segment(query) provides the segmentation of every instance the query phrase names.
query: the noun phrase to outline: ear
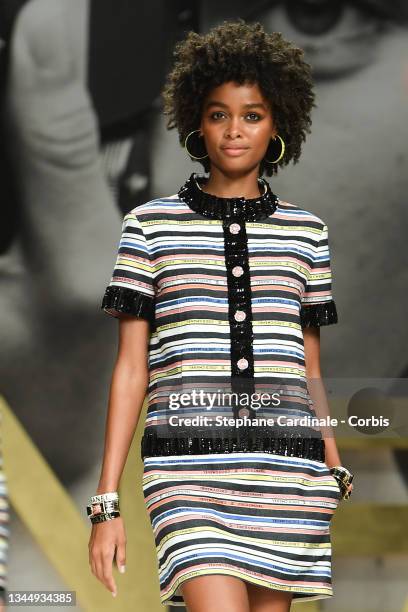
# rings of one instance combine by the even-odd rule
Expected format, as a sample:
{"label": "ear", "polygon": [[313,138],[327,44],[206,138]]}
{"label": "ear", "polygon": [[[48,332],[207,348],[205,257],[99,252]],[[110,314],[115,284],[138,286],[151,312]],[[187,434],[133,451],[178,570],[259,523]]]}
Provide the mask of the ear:
{"label": "ear", "polygon": [[272,122],[272,131],[271,138],[273,139],[277,135],[278,131],[276,127],[275,121],[273,119]]}

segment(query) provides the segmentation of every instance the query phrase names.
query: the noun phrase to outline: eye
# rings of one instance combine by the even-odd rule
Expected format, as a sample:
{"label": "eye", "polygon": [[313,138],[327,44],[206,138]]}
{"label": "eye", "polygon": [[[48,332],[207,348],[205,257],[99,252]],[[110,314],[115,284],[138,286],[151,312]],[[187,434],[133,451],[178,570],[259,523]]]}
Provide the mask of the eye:
{"label": "eye", "polygon": [[389,24],[385,9],[381,9],[378,0],[335,0],[281,0],[273,7],[251,16],[262,21],[267,30],[281,32],[283,36],[305,50],[305,60],[311,64],[315,79],[334,78],[366,66],[374,61],[381,42],[381,35],[386,31]]}
{"label": "eye", "polygon": [[258,113],[254,112],[251,112],[247,113],[246,117],[250,119],[250,121],[251,121],[255,122],[260,120],[261,118],[261,117]]}
{"label": "eye", "polygon": [[218,120],[224,117],[225,115],[226,114],[221,111],[214,111],[210,116],[211,119]]}

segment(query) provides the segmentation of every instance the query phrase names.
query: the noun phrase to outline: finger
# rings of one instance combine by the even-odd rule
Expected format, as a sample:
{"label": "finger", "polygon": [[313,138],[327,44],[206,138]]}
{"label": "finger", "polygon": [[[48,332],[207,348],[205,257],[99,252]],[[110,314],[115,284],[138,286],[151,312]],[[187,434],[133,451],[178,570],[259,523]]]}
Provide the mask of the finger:
{"label": "finger", "polygon": [[92,568],[93,561],[93,557],[91,549],[89,549],[88,558],[88,562],[91,570],[93,571]]}
{"label": "finger", "polygon": [[94,559],[95,574],[98,580],[103,583],[103,569],[102,558],[100,554],[98,554]]}
{"label": "finger", "polygon": [[96,559],[97,556],[95,552],[91,552],[89,562],[90,560],[90,564],[92,572],[95,576],[97,578],[98,578],[97,574],[97,570]]}
{"label": "finger", "polygon": [[102,553],[102,563],[103,581],[106,587],[113,593],[117,593],[115,582],[113,576],[112,569],[112,565],[113,561],[114,551],[109,550]]}
{"label": "finger", "polygon": [[125,572],[126,560],[126,547],[124,543],[120,543],[117,547],[116,554],[116,562],[119,572],[123,573]]}

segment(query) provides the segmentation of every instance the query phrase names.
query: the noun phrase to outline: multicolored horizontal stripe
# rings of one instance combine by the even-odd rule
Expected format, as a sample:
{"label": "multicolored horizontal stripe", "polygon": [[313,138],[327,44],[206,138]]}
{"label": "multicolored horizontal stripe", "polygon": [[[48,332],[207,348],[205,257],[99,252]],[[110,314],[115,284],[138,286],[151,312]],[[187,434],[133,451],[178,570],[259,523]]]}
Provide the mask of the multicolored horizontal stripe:
{"label": "multicolored horizontal stripe", "polygon": [[[213,384],[228,385],[231,375],[231,328],[229,318],[229,301],[234,298],[228,292],[222,221],[206,217],[192,210],[177,194],[138,205],[124,217],[116,262],[109,286],[127,288],[154,300],[154,323],[149,346],[149,409],[145,426],[151,428],[164,423],[166,407],[158,404],[158,388],[164,386],[195,385],[202,388]],[[250,274],[254,372],[255,383],[264,389],[276,384],[305,386],[305,361],[301,312],[321,305],[333,303],[330,257],[327,225],[318,216],[293,204],[281,200],[273,214],[261,221],[245,222]],[[281,408],[314,415],[305,401],[297,402],[292,398],[290,404],[283,404]],[[114,316],[121,316],[113,307],[105,311]]]}
{"label": "multicolored horizontal stripe", "polygon": [[232,453],[227,455],[178,456],[174,457],[149,457],[144,459],[143,484],[144,499],[154,534],[158,560],[161,602],[168,605],[184,605],[180,587],[186,579],[201,575],[220,574],[235,576],[248,582],[269,588],[292,592],[294,598],[307,601],[332,596],[330,522],[340,500],[340,492],[337,484],[326,465],[316,461],[261,453]]}

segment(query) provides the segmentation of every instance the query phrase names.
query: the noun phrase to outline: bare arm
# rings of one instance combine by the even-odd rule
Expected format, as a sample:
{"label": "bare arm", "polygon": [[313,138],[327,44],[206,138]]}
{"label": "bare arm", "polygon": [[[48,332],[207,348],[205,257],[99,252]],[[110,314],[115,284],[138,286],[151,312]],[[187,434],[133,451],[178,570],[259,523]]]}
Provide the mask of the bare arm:
{"label": "bare arm", "polygon": [[120,480],[139,419],[149,381],[148,365],[149,324],[145,319],[122,315],[119,321],[119,342],[117,359],[114,366],[109,396],[109,403],[106,423],[104,456],[97,493],[116,491],[119,486]]}
{"label": "bare arm", "polygon": [[[308,381],[308,387],[311,398],[314,402],[316,414],[318,418],[323,418],[330,415],[326,392],[324,386],[321,376],[320,353],[320,327],[307,327],[303,329],[306,370],[306,374]],[[326,454],[326,464],[330,467],[337,465],[341,465],[341,462],[334,434],[332,427],[322,427],[322,434],[325,440]]]}
{"label": "bare arm", "polygon": [[[150,330],[148,321],[131,315],[122,314],[119,319],[119,342],[117,358],[114,366],[109,396],[109,403],[106,424],[104,453],[101,474],[96,494],[117,491],[143,404],[148,386],[148,350]],[[89,542],[89,562],[93,573],[116,597],[117,591],[116,582],[113,576],[113,561],[115,557],[118,570],[124,571],[126,560],[126,535],[123,519],[121,515],[113,520],[93,525]]]}

